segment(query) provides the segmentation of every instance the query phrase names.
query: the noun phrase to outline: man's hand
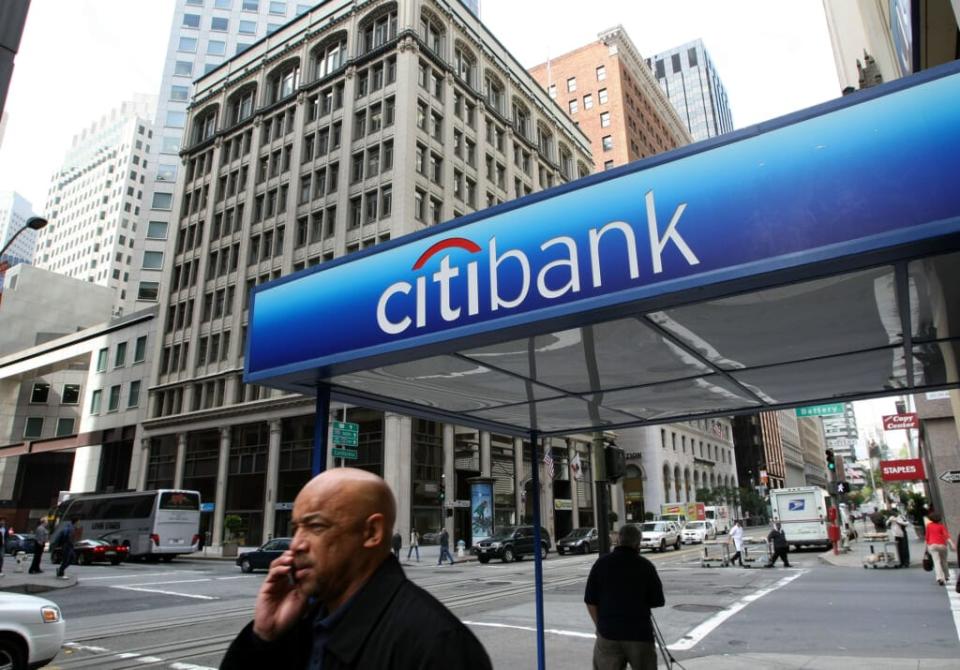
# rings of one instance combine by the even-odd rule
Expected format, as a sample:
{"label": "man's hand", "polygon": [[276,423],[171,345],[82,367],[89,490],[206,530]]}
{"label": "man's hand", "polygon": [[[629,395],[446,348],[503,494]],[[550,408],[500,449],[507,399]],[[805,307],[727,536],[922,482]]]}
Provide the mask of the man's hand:
{"label": "man's hand", "polygon": [[273,641],[292,628],[302,615],[307,604],[307,598],[291,580],[291,575],[294,570],[294,560],[292,552],[286,551],[271,563],[270,570],[258,594],[255,609],[253,632],[262,640]]}

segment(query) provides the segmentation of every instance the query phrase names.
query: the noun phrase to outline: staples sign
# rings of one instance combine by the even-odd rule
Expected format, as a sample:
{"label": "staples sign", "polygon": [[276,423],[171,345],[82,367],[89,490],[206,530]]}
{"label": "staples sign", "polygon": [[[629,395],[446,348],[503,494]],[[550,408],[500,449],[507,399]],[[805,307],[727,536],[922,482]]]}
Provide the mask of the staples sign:
{"label": "staples sign", "polygon": [[884,430],[897,430],[919,428],[919,421],[917,413],[907,413],[903,414],[889,415],[882,417]]}
{"label": "staples sign", "polygon": [[896,460],[880,461],[881,476],[884,481],[913,481],[925,479],[925,473],[922,461],[919,459],[906,459],[902,460]]}

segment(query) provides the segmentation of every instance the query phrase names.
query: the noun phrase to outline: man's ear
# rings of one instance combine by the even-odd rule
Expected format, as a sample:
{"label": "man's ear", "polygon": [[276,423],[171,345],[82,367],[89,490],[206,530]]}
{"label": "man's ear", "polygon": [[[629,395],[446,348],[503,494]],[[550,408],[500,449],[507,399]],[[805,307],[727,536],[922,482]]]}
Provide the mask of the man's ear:
{"label": "man's ear", "polygon": [[375,513],[367,517],[364,530],[364,539],[363,546],[371,548],[387,544],[389,537],[385,516],[381,513]]}

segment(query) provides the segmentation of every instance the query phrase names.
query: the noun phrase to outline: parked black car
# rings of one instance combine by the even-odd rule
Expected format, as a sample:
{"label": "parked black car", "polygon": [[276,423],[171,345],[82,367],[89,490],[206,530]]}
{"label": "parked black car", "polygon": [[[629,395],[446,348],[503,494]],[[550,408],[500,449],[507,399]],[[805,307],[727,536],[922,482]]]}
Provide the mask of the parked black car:
{"label": "parked black car", "polygon": [[583,554],[594,551],[599,549],[599,536],[596,528],[581,528],[573,530],[557,542],[557,551],[561,556],[567,552],[573,553],[576,552]]}
{"label": "parked black car", "polygon": [[33,534],[21,533],[14,533],[6,535],[5,548],[7,554],[15,555],[19,550],[31,555],[34,553],[36,544],[35,536]]}
{"label": "parked black car", "polygon": [[[532,555],[535,550],[534,526],[510,526],[504,527],[494,533],[494,535],[479,542],[476,547],[476,553],[481,563],[488,563],[493,557],[500,558],[504,563],[522,559],[526,555]],[[546,558],[552,545],[549,534],[546,529],[541,527],[541,558]]]}
{"label": "parked black car", "polygon": [[[75,543],[72,563],[83,565],[89,565],[96,562],[108,562],[115,566],[129,558],[129,547],[98,539],[84,539]],[[62,559],[62,549],[58,547],[51,550],[51,562],[58,565]]]}
{"label": "parked black car", "polygon": [[236,565],[238,565],[244,573],[249,573],[257,569],[269,569],[270,564],[284,552],[289,549],[292,538],[276,538],[269,541],[256,550],[239,555],[236,560]]}

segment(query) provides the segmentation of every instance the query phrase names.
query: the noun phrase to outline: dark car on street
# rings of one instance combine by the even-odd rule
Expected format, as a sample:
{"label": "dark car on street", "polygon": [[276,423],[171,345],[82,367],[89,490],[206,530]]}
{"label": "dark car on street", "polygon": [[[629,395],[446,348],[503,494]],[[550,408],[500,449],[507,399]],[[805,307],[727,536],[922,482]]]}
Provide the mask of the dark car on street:
{"label": "dark car on street", "polygon": [[[475,551],[480,562],[487,563],[493,558],[498,558],[505,562],[520,560],[525,556],[533,555],[535,550],[534,526],[507,526],[496,531],[493,536],[482,540],[477,544]],[[541,545],[540,549],[542,559],[546,558],[552,545],[549,534],[546,529],[541,527]]]}
{"label": "dark car on street", "polygon": [[250,573],[258,569],[269,569],[270,564],[284,552],[289,549],[292,538],[274,538],[255,550],[241,554],[236,558],[236,563],[244,573]]}
{"label": "dark car on street", "polygon": [[[75,543],[73,562],[82,565],[88,565],[99,562],[108,562],[115,566],[129,558],[129,547],[98,539],[84,539]],[[56,564],[61,563],[62,555],[60,548],[54,548],[51,553],[52,562]]]}
{"label": "dark car on street", "polygon": [[36,542],[34,534],[20,533],[14,533],[6,535],[5,548],[5,553],[13,555],[21,551],[31,555],[35,552]]}
{"label": "dark car on street", "polygon": [[585,554],[599,549],[599,535],[596,528],[579,528],[573,530],[557,542],[557,552],[562,555],[568,552]]}

